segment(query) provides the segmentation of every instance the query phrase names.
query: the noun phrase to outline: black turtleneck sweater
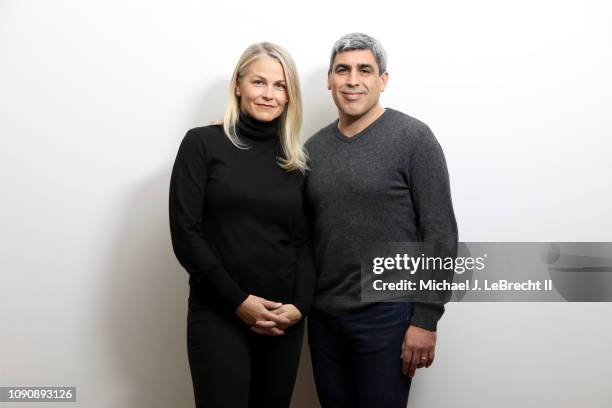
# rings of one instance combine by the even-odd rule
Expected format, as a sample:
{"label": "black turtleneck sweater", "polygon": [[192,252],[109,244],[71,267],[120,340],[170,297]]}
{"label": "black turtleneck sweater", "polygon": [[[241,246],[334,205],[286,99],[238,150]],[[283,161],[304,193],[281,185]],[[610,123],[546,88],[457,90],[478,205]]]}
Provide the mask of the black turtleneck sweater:
{"label": "black turtleneck sweater", "polygon": [[169,209],[172,244],[177,258],[190,275],[190,301],[210,306],[222,311],[233,313],[249,294],[280,302],[293,304],[306,316],[312,303],[316,276],[312,258],[309,228],[303,203],[305,178],[300,171],[287,172],[278,165],[278,157],[283,156],[277,129],[279,121],[261,122],[242,113],[236,127],[239,138],[250,147],[246,150],[235,147],[224,134],[222,126],[216,125],[195,128],[188,131],[180,146],[172,172],[170,187]]}

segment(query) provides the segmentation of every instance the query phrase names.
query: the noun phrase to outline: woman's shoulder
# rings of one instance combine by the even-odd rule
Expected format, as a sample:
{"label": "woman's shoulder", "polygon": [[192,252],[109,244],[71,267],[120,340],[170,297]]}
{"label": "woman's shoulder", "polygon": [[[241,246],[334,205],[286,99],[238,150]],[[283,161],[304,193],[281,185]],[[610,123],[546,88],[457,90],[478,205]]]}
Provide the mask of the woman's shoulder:
{"label": "woman's shoulder", "polygon": [[218,125],[209,125],[207,126],[195,127],[188,130],[180,143],[177,160],[208,160],[205,158],[216,155],[219,150],[218,146],[224,144],[226,138],[222,126]]}
{"label": "woman's shoulder", "polygon": [[212,143],[216,143],[225,138],[224,132],[222,126],[218,124],[212,124],[205,126],[195,127],[188,130],[183,140],[183,144],[184,143],[195,145],[199,145]]}

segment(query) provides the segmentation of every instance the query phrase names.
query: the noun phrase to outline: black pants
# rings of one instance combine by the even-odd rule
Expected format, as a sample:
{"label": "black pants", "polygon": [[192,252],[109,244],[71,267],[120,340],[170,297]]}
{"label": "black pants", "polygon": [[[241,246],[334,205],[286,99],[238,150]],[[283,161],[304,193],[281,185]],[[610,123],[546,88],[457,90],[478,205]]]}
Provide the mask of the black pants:
{"label": "black pants", "polygon": [[197,408],[221,407],[226,408],[239,408],[254,407],[285,408],[289,406],[297,372],[303,337],[304,327],[303,320],[286,330],[284,335],[272,337],[256,334],[235,315],[221,313],[208,307],[189,303],[187,322],[187,340],[188,354]]}

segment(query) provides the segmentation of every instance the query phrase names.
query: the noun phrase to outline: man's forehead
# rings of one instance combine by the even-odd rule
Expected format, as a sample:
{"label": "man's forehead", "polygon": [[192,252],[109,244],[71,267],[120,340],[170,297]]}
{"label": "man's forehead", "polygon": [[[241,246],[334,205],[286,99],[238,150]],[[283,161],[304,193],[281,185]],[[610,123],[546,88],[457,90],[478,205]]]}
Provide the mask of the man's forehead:
{"label": "man's forehead", "polygon": [[334,59],[334,65],[342,64],[351,65],[372,65],[376,64],[376,61],[374,55],[370,49],[364,50],[355,50],[345,51],[337,53]]}

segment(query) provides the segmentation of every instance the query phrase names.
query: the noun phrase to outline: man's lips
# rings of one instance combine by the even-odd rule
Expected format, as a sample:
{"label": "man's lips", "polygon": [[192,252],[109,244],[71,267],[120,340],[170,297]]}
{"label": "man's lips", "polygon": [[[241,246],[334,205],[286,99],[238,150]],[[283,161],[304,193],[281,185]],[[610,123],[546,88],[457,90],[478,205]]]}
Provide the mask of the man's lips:
{"label": "man's lips", "polygon": [[355,100],[360,98],[364,93],[362,92],[341,92],[344,98],[348,99],[349,100]]}

